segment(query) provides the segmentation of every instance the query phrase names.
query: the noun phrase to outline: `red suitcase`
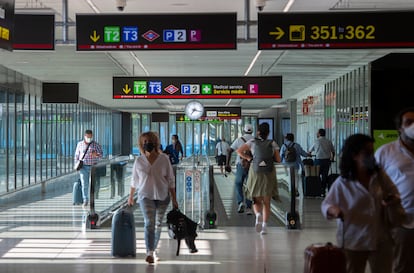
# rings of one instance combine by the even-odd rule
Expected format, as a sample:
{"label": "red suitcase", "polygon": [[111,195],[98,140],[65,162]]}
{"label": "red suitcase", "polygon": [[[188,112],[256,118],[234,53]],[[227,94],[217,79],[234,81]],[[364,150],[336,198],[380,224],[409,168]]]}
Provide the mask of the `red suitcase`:
{"label": "red suitcase", "polygon": [[305,258],[304,273],[346,273],[346,261],[345,254],[342,248],[335,246],[331,243],[324,244],[313,244],[307,247],[304,254]]}

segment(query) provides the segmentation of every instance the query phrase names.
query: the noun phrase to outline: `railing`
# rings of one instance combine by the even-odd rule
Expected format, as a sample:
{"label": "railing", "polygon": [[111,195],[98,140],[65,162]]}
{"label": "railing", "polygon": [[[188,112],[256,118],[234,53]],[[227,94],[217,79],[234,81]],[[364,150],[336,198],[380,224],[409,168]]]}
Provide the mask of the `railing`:
{"label": "railing", "polygon": [[104,160],[95,165],[91,168],[89,193],[90,199],[90,207],[87,219],[86,220],[86,226],[93,229],[100,225],[100,223],[108,219],[112,216],[112,212],[120,207],[125,205],[130,192],[130,183],[134,158],[129,156],[121,156],[108,160]]}
{"label": "railing", "polygon": [[[295,178],[295,171],[297,171],[294,167],[284,164],[275,164],[276,169],[276,173],[278,185],[279,200],[273,199],[271,203],[271,210],[274,215],[283,223],[289,228],[293,228],[293,226],[300,227],[299,221],[292,226],[293,222],[289,224],[287,219],[292,213],[295,214],[298,208],[297,203],[303,199],[296,198]],[[297,218],[301,218],[301,214],[299,210]]]}
{"label": "railing", "polygon": [[214,177],[212,177],[212,166],[208,157],[199,155],[193,155],[186,158],[177,166],[176,179],[176,190],[177,200],[179,207],[186,215],[199,224],[200,227],[205,228],[211,228],[215,227],[215,223],[211,223],[211,221],[214,217],[214,194],[213,190],[214,184]]}

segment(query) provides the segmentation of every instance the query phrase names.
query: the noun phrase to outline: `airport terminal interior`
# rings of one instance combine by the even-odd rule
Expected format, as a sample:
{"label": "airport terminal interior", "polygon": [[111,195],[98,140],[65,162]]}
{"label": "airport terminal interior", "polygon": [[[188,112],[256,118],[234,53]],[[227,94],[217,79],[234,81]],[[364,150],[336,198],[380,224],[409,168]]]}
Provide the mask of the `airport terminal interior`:
{"label": "airport terminal interior", "polygon": [[[217,143],[224,141],[230,144],[244,134],[246,125],[251,125],[253,136],[264,121],[270,125],[269,137],[282,147],[286,133],[293,133],[297,141],[307,152],[314,143],[319,128],[324,128],[336,151],[330,171],[337,174],[341,148],[347,136],[357,133],[371,135],[376,139],[375,148],[399,137],[393,122],[394,114],[404,107],[412,106],[414,82],[414,33],[404,27],[414,16],[413,0],[169,0],[0,0],[0,272],[15,273],[81,272],[112,273],[143,272],[149,273],[260,272],[300,273],[304,271],[304,253],[307,245],[336,243],[336,222],[324,219],[320,208],[324,194],[306,195],[305,171],[296,173],[288,164],[275,163],[278,195],[273,196],[267,234],[255,232],[255,216],[238,210],[235,187],[236,152],[230,158],[231,171],[222,172],[216,161]],[[178,242],[170,234],[165,218],[155,264],[145,262],[144,218],[138,204],[127,208],[134,161],[141,154],[138,144],[139,135],[149,131],[157,132],[163,150],[171,143],[171,135],[177,135],[183,146],[183,157],[174,168],[179,209],[197,223],[196,252],[192,254],[183,240],[176,256]],[[79,180],[79,172],[74,170],[75,149],[87,130],[92,130],[94,140],[102,146],[103,159],[91,168],[88,190],[90,202],[84,206],[74,199],[73,191]],[[124,209],[132,210],[134,215],[136,255],[124,257],[113,255],[113,215]],[[287,216],[293,213],[298,216],[294,222]]]}

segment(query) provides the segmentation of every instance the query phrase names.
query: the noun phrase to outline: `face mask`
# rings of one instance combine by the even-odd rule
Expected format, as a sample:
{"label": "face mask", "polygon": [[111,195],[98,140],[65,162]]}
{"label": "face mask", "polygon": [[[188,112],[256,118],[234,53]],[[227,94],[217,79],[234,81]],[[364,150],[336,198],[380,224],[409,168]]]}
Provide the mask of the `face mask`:
{"label": "face mask", "polygon": [[284,142],[285,145],[288,145],[290,141],[285,139]]}
{"label": "face mask", "polygon": [[93,138],[91,138],[85,137],[84,139],[86,143],[91,143]]}
{"label": "face mask", "polygon": [[152,152],[155,147],[153,143],[144,143],[143,147],[144,151],[151,152]]}
{"label": "face mask", "polygon": [[404,132],[406,136],[412,140],[414,140],[414,123],[413,123],[408,127],[404,128]]}
{"label": "face mask", "polygon": [[372,172],[376,170],[377,166],[377,164],[374,156],[372,155],[368,156],[366,156],[363,161],[364,166],[366,167],[368,171]]}

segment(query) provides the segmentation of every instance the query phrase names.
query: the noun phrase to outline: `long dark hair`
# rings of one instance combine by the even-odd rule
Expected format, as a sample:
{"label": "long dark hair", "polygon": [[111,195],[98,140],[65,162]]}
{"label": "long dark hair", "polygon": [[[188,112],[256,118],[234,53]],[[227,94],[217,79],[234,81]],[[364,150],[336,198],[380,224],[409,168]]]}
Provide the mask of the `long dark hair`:
{"label": "long dark hair", "polygon": [[374,139],[368,135],[360,134],[355,134],[350,136],[346,139],[341,151],[340,162],[339,169],[340,167],[340,175],[345,178],[352,179],[356,179],[356,163],[353,157],[358,154],[362,151],[366,149],[368,143],[374,143]]}
{"label": "long dark hair", "polygon": [[261,123],[258,127],[258,133],[259,137],[265,140],[265,138],[266,140],[269,134],[270,130],[270,128],[269,123],[265,122]]}
{"label": "long dark hair", "polygon": [[181,143],[177,134],[173,134],[172,137],[174,137],[176,139],[175,148],[176,151],[179,152],[183,153],[183,148]]}

